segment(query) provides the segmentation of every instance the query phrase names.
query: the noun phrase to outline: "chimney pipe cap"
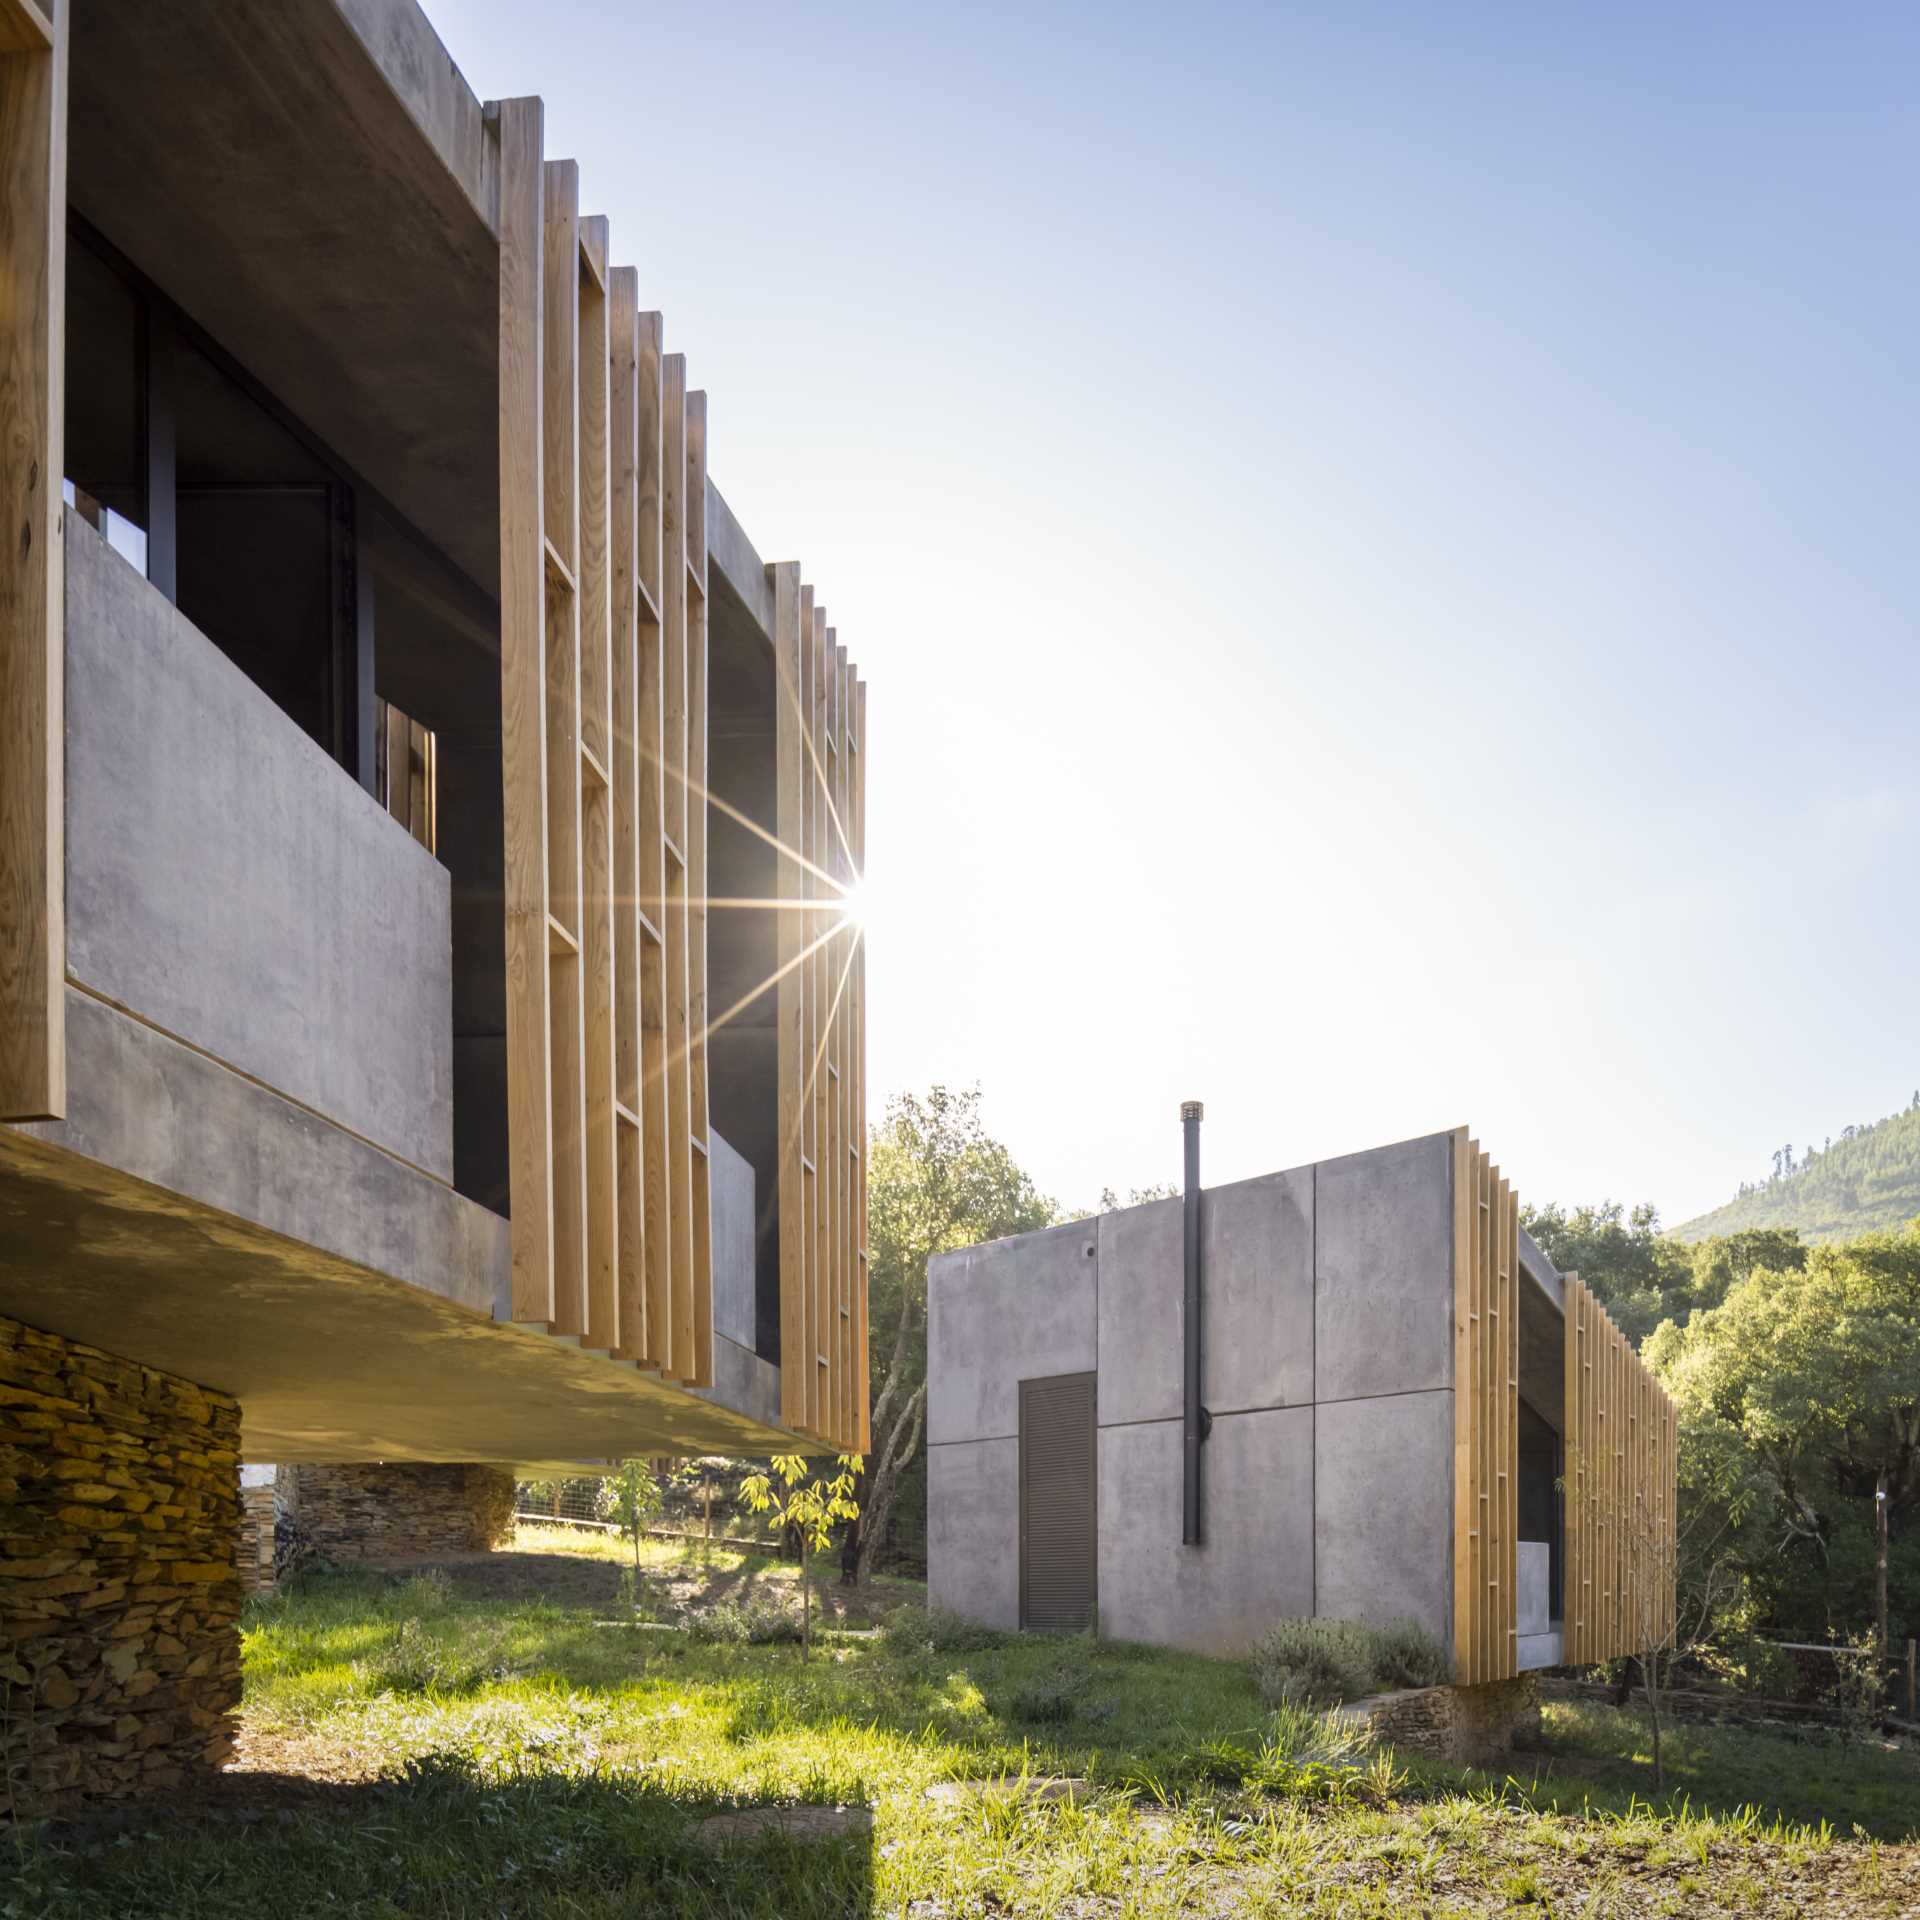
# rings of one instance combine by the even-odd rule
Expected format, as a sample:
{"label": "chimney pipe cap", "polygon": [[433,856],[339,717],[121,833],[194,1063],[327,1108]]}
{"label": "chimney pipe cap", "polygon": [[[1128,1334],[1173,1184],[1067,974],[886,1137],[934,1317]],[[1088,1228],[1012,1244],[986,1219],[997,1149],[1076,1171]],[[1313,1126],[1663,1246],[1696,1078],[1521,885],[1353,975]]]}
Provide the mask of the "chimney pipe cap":
{"label": "chimney pipe cap", "polygon": [[1183,1102],[1181,1106],[1181,1117],[1183,1121],[1201,1121],[1204,1117],[1203,1104],[1198,1100]]}

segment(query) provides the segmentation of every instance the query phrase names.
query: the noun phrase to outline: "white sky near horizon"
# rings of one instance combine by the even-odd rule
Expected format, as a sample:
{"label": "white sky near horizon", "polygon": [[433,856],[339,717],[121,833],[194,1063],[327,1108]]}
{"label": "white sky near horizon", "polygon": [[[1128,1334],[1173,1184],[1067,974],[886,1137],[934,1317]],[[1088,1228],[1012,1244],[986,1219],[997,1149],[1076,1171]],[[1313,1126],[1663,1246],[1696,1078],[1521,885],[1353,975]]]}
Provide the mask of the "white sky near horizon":
{"label": "white sky near horizon", "polygon": [[477,94],[543,94],[549,154],[567,153],[710,404],[711,471],[765,560],[799,557],[870,685],[870,1076],[873,1093],[979,1080],[990,1126],[1063,1204],[1179,1176],[1178,1101],[1204,1098],[1210,1184],[1468,1121],[1529,1200],[1653,1199],[1676,1222],[1765,1173],[1770,1154],[1905,1106],[1920,1078],[1916,908],[1920,341],[1920,12],[1896,6],[1390,6],[718,9],[426,0],[431,17]]}

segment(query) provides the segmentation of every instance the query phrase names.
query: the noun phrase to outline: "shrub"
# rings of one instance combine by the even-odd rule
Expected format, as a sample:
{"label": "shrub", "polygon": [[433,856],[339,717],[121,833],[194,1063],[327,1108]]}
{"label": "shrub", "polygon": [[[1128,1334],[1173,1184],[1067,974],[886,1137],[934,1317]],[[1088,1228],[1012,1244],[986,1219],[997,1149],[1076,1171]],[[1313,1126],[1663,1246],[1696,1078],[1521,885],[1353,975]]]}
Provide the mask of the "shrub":
{"label": "shrub", "polygon": [[1421,1629],[1407,1620],[1379,1630],[1357,1622],[1317,1618],[1290,1618],[1276,1623],[1254,1647],[1250,1663],[1256,1688],[1269,1706],[1332,1707],[1379,1691],[1440,1684],[1450,1678],[1451,1664],[1443,1649]]}
{"label": "shrub", "polygon": [[891,1650],[909,1656],[981,1651],[1001,1645],[1006,1636],[941,1607],[906,1604],[894,1609],[884,1622],[885,1641]]}
{"label": "shrub", "polygon": [[406,1616],[416,1616],[444,1611],[453,1601],[453,1586],[449,1574],[442,1568],[432,1567],[410,1575],[399,1583],[394,1596],[394,1605]]}
{"label": "shrub", "polygon": [[1257,1642],[1250,1660],[1256,1688],[1268,1705],[1331,1706],[1364,1696],[1372,1687],[1373,1669],[1366,1628],[1351,1622],[1314,1618],[1292,1618],[1280,1620]]}
{"label": "shrub", "polygon": [[757,1599],[744,1606],[735,1602],[724,1602],[690,1617],[687,1624],[688,1637],[698,1644],[717,1645],[762,1645],[799,1643],[802,1636],[801,1623],[791,1610],[770,1599]]}
{"label": "shrub", "polygon": [[415,1616],[406,1618],[386,1646],[359,1666],[372,1692],[453,1694],[470,1691],[503,1672],[503,1633],[497,1628],[467,1645],[449,1646],[436,1639]]}
{"label": "shrub", "polygon": [[1373,1670],[1378,1689],[1419,1688],[1444,1684],[1452,1678],[1452,1664],[1449,1655],[1433,1637],[1411,1620],[1399,1620],[1373,1632]]}

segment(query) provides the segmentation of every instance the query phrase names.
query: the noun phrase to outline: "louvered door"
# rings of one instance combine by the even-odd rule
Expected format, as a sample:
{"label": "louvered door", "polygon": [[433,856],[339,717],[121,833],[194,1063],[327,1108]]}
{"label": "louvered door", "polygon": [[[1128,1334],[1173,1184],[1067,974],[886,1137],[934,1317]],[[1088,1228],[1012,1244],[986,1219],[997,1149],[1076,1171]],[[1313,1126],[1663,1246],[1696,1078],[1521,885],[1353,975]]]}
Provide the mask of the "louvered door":
{"label": "louvered door", "polygon": [[1020,1618],[1022,1628],[1080,1630],[1095,1624],[1096,1564],[1095,1374],[1089,1373],[1020,1381]]}

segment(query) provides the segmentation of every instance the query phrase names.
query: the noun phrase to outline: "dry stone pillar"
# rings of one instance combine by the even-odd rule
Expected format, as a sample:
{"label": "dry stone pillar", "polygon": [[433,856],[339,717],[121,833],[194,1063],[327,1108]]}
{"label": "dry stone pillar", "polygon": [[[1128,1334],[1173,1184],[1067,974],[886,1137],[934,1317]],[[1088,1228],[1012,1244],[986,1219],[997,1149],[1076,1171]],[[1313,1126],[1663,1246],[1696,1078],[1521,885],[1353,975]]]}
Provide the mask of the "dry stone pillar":
{"label": "dry stone pillar", "polygon": [[480,1464],[380,1463],[349,1465],[304,1465],[282,1470],[283,1479],[291,1475],[290,1513],[308,1544],[331,1561],[368,1562],[435,1558],[494,1550],[511,1539],[515,1483],[508,1469]]}
{"label": "dry stone pillar", "polygon": [[238,1403],[194,1383],[0,1317],[0,1820],[177,1788],[195,1771],[218,1768],[232,1751],[232,1715],[240,1697]]}

